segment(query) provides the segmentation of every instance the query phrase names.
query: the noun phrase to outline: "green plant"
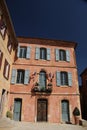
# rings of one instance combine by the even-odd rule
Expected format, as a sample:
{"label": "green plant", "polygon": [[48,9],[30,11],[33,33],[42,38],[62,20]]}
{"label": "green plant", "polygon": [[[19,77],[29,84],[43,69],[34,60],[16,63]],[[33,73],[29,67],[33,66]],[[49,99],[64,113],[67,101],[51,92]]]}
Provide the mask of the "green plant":
{"label": "green plant", "polygon": [[13,116],[11,111],[7,111],[6,113],[6,117],[12,119]]}
{"label": "green plant", "polygon": [[79,116],[80,114],[80,112],[78,108],[76,106],[73,112],[74,117],[75,116]]}

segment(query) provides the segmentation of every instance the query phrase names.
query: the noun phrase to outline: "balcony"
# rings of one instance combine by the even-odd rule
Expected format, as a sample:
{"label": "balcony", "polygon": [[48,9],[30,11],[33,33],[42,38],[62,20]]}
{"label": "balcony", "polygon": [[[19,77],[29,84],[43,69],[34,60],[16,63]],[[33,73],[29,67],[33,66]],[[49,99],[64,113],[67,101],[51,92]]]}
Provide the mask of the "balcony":
{"label": "balcony", "polygon": [[45,87],[42,87],[38,85],[40,84],[36,83],[32,89],[31,92],[36,93],[36,92],[43,93],[51,93],[52,91],[52,84],[51,83],[49,84]]}

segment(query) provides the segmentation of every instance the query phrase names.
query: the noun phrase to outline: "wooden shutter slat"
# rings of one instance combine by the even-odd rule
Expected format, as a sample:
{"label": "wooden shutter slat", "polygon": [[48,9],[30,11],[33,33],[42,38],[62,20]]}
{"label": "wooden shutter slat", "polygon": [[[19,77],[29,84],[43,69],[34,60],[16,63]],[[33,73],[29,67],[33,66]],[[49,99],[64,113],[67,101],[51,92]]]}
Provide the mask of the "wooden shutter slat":
{"label": "wooden shutter slat", "polygon": [[29,81],[29,75],[30,71],[29,70],[25,70],[25,71],[24,84],[26,84],[27,85]]}

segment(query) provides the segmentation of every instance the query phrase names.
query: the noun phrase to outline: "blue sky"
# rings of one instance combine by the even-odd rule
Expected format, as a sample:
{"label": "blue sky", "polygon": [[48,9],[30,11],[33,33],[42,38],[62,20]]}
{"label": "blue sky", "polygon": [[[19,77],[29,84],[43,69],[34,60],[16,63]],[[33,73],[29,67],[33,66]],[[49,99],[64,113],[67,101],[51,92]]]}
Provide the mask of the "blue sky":
{"label": "blue sky", "polygon": [[[73,41],[78,43],[77,49],[76,50],[76,54],[78,71],[78,75],[80,75],[83,70],[87,67],[87,0],[6,0],[7,5],[10,13],[16,35],[17,36],[34,37],[41,38],[45,38],[61,40]],[[81,81],[79,76],[79,82],[81,85]]]}

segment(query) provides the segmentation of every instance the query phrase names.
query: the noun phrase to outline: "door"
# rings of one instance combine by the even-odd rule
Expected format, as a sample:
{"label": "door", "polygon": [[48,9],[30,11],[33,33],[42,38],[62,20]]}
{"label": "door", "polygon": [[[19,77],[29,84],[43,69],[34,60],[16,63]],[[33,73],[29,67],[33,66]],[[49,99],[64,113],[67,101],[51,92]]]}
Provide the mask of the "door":
{"label": "door", "polygon": [[69,108],[69,102],[67,100],[63,100],[62,103],[62,121],[67,122],[68,121],[69,122],[70,121]]}
{"label": "door", "polygon": [[47,121],[47,108],[48,104],[46,99],[38,99],[37,104],[37,121]]}
{"label": "door", "polygon": [[14,110],[13,119],[16,121],[21,121],[21,111],[22,103],[22,99],[15,99],[14,102]]}

